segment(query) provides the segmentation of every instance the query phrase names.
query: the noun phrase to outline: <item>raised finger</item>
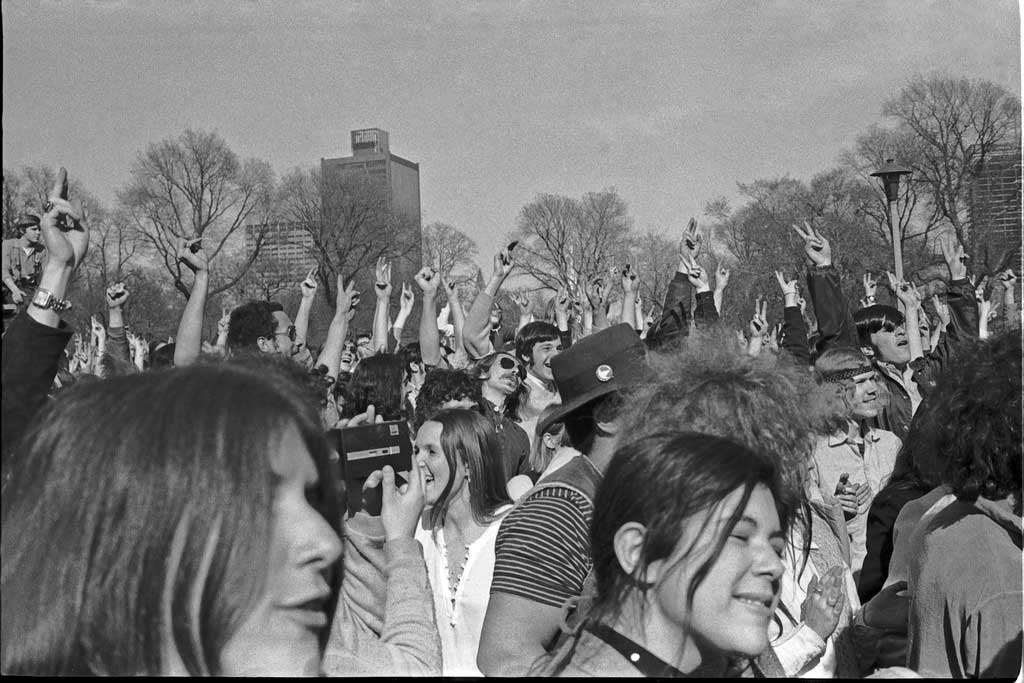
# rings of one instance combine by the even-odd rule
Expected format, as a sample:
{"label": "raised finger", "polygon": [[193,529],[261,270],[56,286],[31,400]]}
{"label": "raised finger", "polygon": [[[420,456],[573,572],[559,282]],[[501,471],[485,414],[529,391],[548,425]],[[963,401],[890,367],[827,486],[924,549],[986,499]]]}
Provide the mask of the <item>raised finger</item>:
{"label": "raised finger", "polygon": [[56,177],[48,198],[52,203],[66,198],[67,194],[67,173],[65,167],[60,167],[57,172]]}
{"label": "raised finger", "polygon": [[802,240],[806,241],[810,239],[810,235],[806,233],[796,224],[792,224],[791,226],[798,235]]}

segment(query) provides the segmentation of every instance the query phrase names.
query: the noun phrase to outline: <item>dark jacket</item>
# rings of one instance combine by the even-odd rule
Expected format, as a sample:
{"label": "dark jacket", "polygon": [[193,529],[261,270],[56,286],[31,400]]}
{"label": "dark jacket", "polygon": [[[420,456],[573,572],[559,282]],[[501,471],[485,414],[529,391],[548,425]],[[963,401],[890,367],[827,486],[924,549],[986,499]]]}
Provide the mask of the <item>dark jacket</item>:
{"label": "dark jacket", "polygon": [[39,323],[25,312],[14,318],[2,339],[2,362],[2,425],[0,429],[4,467],[8,465],[8,454],[24,433],[26,428],[38,411],[43,407],[57,371],[60,355],[72,336],[72,331],[63,320],[57,329]]}
{"label": "dark jacket", "polygon": [[[977,309],[969,282],[964,279],[950,283],[947,298],[951,319],[935,349],[911,362],[912,378],[924,401],[935,386],[938,376],[949,363],[964,340],[977,337],[978,324]],[[817,355],[831,348],[842,346],[861,347],[850,306],[841,289],[838,272],[833,266],[807,268],[808,289],[819,327],[820,336],[817,346]],[[884,366],[876,361],[876,366],[889,395],[889,402],[873,423],[876,427],[892,432],[902,440],[906,439],[913,413],[910,395],[898,380],[889,375],[898,373],[893,366]]]}

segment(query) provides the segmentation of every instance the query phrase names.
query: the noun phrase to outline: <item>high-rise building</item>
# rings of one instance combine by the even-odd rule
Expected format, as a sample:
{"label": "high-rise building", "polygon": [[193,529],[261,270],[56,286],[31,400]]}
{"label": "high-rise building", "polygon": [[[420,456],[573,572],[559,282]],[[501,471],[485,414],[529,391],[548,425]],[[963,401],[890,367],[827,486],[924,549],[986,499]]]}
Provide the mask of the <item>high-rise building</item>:
{"label": "high-rise building", "polygon": [[[366,181],[380,193],[386,204],[388,223],[374,228],[375,238],[394,246],[401,255],[392,265],[392,283],[396,294],[404,281],[412,285],[414,276],[421,266],[422,250],[422,232],[420,202],[419,165],[392,153],[390,149],[388,132],[377,128],[351,130],[352,156],[321,159],[321,176],[323,184],[325,208],[329,211],[342,201],[342,188],[351,187],[353,181]],[[368,330],[372,321],[374,301],[373,292],[373,268],[361,273],[357,280],[356,289],[362,292],[362,304],[353,321],[353,330]],[[391,307],[393,312],[397,307],[397,296],[393,294],[396,304]]]}
{"label": "high-rise building", "polygon": [[250,224],[245,226],[245,244],[246,252],[251,254],[262,231],[263,242],[254,266],[265,278],[279,278],[283,282],[293,282],[297,284],[316,263],[313,253],[313,239],[309,232],[297,223],[282,221],[266,224]]}
{"label": "high-rise building", "polygon": [[[968,205],[973,227],[984,235],[985,245],[993,262],[1006,252],[1021,247],[1022,205],[1022,179],[1021,148],[1015,144],[994,148],[986,157],[984,164],[978,171],[970,188]],[[1019,251],[1010,266],[1019,273],[1021,255]]]}

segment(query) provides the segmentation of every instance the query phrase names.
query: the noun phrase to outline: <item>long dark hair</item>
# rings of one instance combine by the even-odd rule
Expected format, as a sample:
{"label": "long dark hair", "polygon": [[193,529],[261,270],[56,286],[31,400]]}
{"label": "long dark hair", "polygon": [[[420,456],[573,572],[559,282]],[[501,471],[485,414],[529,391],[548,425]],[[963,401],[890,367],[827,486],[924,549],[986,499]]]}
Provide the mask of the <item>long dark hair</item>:
{"label": "long dark hair", "polygon": [[364,412],[370,404],[374,405],[376,414],[389,421],[402,419],[404,415],[403,404],[403,385],[405,374],[402,360],[395,354],[381,353],[362,359],[356,366],[346,387],[346,401],[343,410],[343,417],[349,418]]}
{"label": "long dark hair", "polygon": [[[743,514],[754,487],[759,484],[766,485],[774,498],[783,532],[787,532],[793,516],[793,509],[787,504],[783,481],[773,459],[729,440],[699,433],[674,431],[656,433],[620,447],[612,458],[595,498],[590,538],[597,593],[589,615],[591,619],[614,620],[631,593],[643,594],[654,586],[643,581],[649,564],[672,556],[689,524],[706,524],[721,501],[737,489],[742,489],[742,498],[726,522],[718,531],[712,551],[696,571],[686,594],[687,605],[692,604],[694,594],[716,561],[727,538]],[[630,575],[624,571],[615,553],[614,538],[619,529],[628,522],[640,523],[646,530],[639,561]],[[678,561],[685,562],[696,548],[689,547]]]}
{"label": "long dark hair", "polygon": [[[318,470],[320,484],[310,499],[336,532],[340,532],[339,502],[330,481],[327,446],[315,411],[296,388],[272,375],[230,364],[204,365],[78,384],[62,393],[40,413],[14,458],[5,463],[2,509],[2,670],[4,674],[53,675],[85,674],[130,675],[167,673],[164,647],[169,636],[189,674],[219,674],[221,650],[246,618],[264,588],[275,482],[267,455],[288,429],[297,428]],[[336,591],[340,572],[331,577]]]}
{"label": "long dark hair", "polygon": [[440,441],[450,472],[449,480],[438,501],[430,510],[428,521],[432,528],[436,528],[443,522],[449,503],[448,497],[453,487],[458,460],[462,460],[469,476],[470,503],[474,519],[479,524],[489,524],[498,508],[512,502],[507,491],[507,478],[501,456],[501,446],[494,427],[490,421],[472,410],[456,408],[440,411],[428,419],[442,425]]}

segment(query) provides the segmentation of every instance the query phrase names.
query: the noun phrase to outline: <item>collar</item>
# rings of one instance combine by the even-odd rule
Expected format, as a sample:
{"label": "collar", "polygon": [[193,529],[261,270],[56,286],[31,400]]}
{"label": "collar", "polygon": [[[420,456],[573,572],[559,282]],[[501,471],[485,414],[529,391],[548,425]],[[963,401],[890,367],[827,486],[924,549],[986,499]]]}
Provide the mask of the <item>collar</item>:
{"label": "collar", "polygon": [[18,239],[19,246],[27,252],[35,251],[39,249],[40,243],[31,243],[23,236]]}
{"label": "collar", "polygon": [[546,391],[554,394],[557,390],[554,381],[549,382],[540,378],[535,376],[529,369],[527,373],[526,381],[533,386],[542,388]]}
{"label": "collar", "polygon": [[851,434],[847,431],[837,431],[828,437],[828,445],[831,447],[836,447],[844,444],[859,445],[866,443],[875,443],[879,441],[881,437],[873,429],[869,428],[862,436],[858,433]]}

